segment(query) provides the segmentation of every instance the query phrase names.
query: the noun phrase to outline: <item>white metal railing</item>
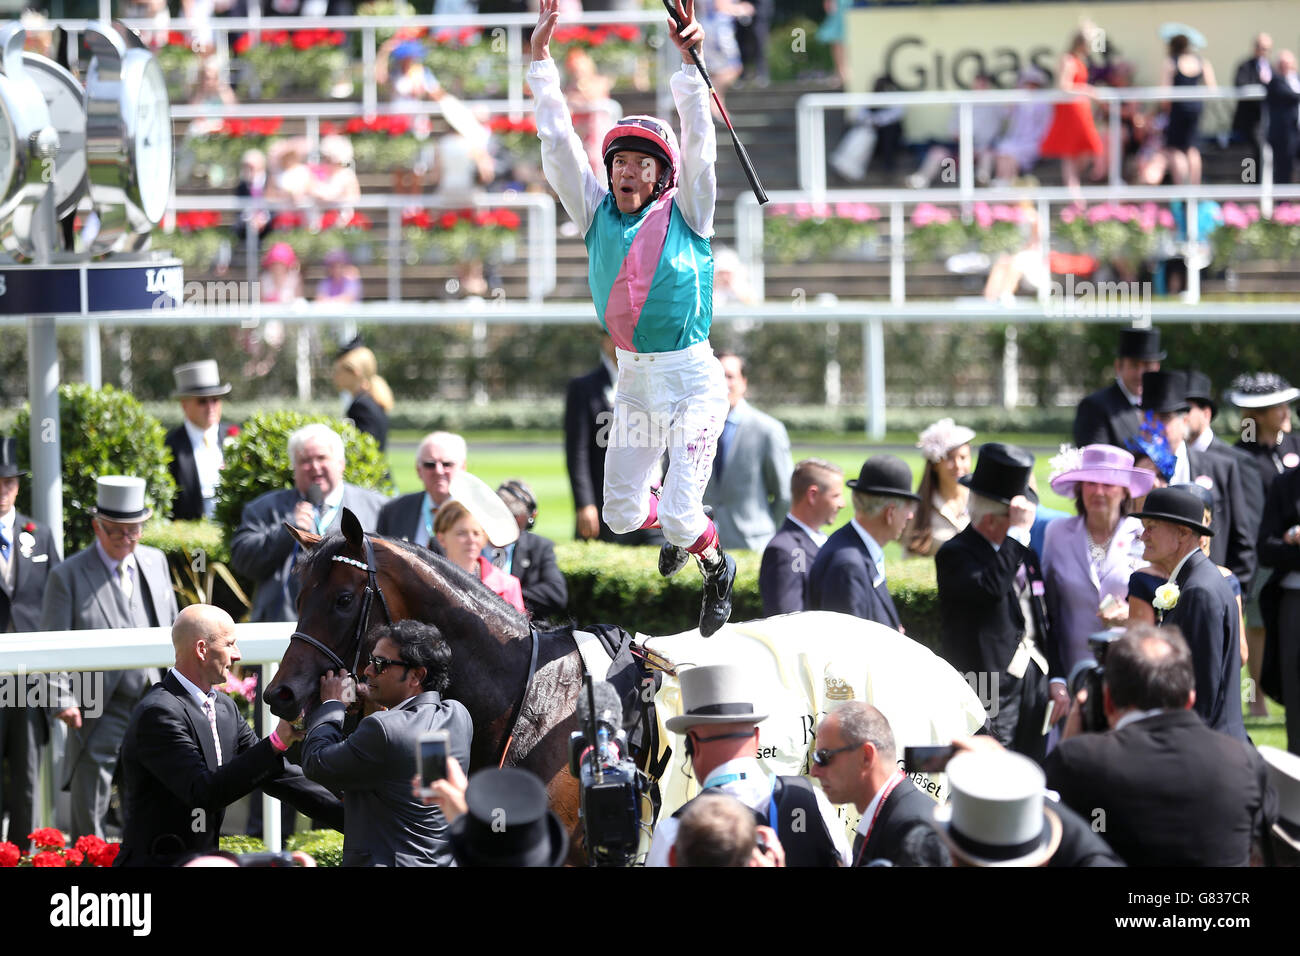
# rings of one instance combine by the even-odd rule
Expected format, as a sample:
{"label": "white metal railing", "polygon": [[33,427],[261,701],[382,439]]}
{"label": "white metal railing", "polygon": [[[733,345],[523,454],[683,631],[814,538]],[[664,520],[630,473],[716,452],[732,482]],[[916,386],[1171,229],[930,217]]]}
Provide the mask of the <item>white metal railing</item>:
{"label": "white metal railing", "polygon": [[[508,192],[498,193],[476,192],[467,199],[395,194],[366,194],[354,201],[335,205],[315,204],[306,206],[233,196],[179,195],[173,198],[169,213],[194,210],[291,212],[302,214],[344,207],[354,210],[377,210],[386,213],[386,245],[388,296],[389,300],[400,300],[403,271],[401,217],[404,210],[414,209],[509,208],[526,210],[526,238],[520,240],[526,247],[529,299],[537,303],[556,287],[556,203],[549,194]],[[251,283],[258,279],[260,257],[257,230],[251,220],[245,226],[245,268],[247,281]],[[153,244],[156,248],[166,248],[168,233],[162,232],[154,235]]]}
{"label": "white metal railing", "polygon": [[[98,671],[156,667],[166,669],[176,661],[169,627],[34,632],[0,635],[0,675],[21,675],[54,672]],[[296,626],[294,622],[235,624],[235,635],[244,665],[265,664],[263,679],[269,683],[289,644],[289,637]],[[54,780],[53,747],[47,747],[42,764],[43,784],[40,789],[39,825],[53,825]],[[279,850],[281,845],[279,801],[263,793],[263,834],[268,849]],[[263,727],[274,727],[278,719],[264,706]],[[20,689],[17,707],[40,702],[28,701]]]}
{"label": "white metal railing", "polygon": [[[278,30],[329,29],[362,34],[362,107],[367,114],[375,112],[380,98],[375,73],[378,46],[376,32],[423,26],[431,30],[473,27],[490,33],[499,29],[504,40],[503,67],[507,76],[507,98],[516,112],[528,108],[523,83],[528,66],[528,50],[524,43],[524,33],[535,27],[538,18],[533,14],[456,15],[400,17],[394,16],[264,17],[255,3],[248,17],[126,19],[122,22],[144,35],[169,32],[212,33],[216,50],[229,63],[232,33]],[[678,57],[674,45],[666,40],[665,13],[645,11],[589,12],[563,18],[561,26],[630,25],[657,29],[650,30],[650,44],[656,45],[660,69],[654,71],[652,79],[659,111],[672,106],[666,79]],[[75,41],[89,20],[63,19],[52,21],[70,32]],[[105,11],[109,4],[101,1],[101,18],[109,19]],[[75,50],[76,44],[71,42],[68,49]]]}
{"label": "white metal railing", "polygon": [[[977,105],[1009,105],[1038,102],[1055,103],[1089,99],[1105,104],[1108,116],[1109,186],[1123,185],[1120,107],[1125,102],[1260,100],[1265,96],[1264,86],[1252,85],[1237,88],[1169,87],[1096,88],[1093,96],[1059,90],[971,90],[880,93],[815,93],[799,97],[796,119],[800,188],[820,194],[826,190],[826,139],[824,118],[827,110],[860,107],[896,107],[950,105],[958,109],[958,195],[965,200],[975,195],[972,108]],[[1261,186],[1271,186],[1271,153],[1265,145],[1260,176]]]}
{"label": "white metal railing", "polygon": [[[1300,186],[1271,186],[1264,195],[1260,186],[1216,185],[1153,187],[1148,186],[1082,187],[1077,192],[1064,187],[1043,187],[1031,188],[993,187],[982,189],[966,203],[949,189],[929,189],[905,191],[894,189],[866,189],[783,191],[768,193],[772,204],[817,203],[867,203],[888,209],[888,239],[890,270],[890,304],[898,308],[906,303],[905,208],[923,203],[967,206],[975,200],[997,203],[1012,203],[1029,200],[1035,203],[1045,275],[1051,240],[1051,205],[1073,203],[1078,200],[1182,202],[1190,204],[1199,200],[1261,200],[1265,194],[1269,200],[1300,200]],[[764,213],[752,194],[743,191],[736,199],[735,210],[737,252],[755,288],[764,289]],[[1209,263],[1188,264],[1186,302],[1194,305],[1200,301],[1200,268]],[[1200,239],[1198,216],[1187,214],[1186,219],[1186,249],[1194,251]],[[1039,303],[1045,306],[1051,290],[1046,282],[1039,290]],[[1272,212],[1261,201],[1261,210],[1267,218]]]}

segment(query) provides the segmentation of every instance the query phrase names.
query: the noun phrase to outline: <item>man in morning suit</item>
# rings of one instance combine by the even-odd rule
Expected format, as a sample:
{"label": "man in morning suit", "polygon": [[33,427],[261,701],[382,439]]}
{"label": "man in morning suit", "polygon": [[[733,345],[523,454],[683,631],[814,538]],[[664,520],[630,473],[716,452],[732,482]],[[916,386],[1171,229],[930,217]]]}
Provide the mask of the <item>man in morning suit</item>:
{"label": "man in morning suit", "polygon": [[808,588],[808,610],[842,611],[901,631],[900,619],[886,585],[883,548],[887,542],[897,540],[912,517],[918,496],[911,492],[912,476],[908,465],[896,456],[881,454],[867,459],[860,470],[859,478],[845,482],[852,491],[853,518],[829,537],[817,556],[809,573]]}
{"label": "man in morning suit", "polygon": [[[144,524],[153,513],[145,504],[145,481],[131,476],[100,476],[97,481],[97,504],[91,511],[95,542],[57,567],[49,576],[44,597],[41,630],[171,627],[178,611],[165,555],[157,549],[138,545]],[[58,681],[55,715],[68,726],[68,739],[60,781],[62,789],[71,791],[71,830],[77,836],[92,834],[103,838],[118,753],[132,710],[158,677],[153,668],[106,671],[82,682],[81,700],[74,696],[66,679]]]}
{"label": "man in morning suit", "polygon": [[1160,623],[1179,627],[1191,649],[1195,677],[1195,710],[1210,728],[1247,742],[1241,708],[1240,687],[1240,616],[1235,596],[1216,566],[1200,549],[1200,537],[1216,533],[1203,524],[1204,504],[1196,494],[1174,487],[1153,490],[1146,498],[1143,510],[1133,515],[1143,521],[1144,558],[1175,586],[1172,593],[1157,591],[1155,605]]}
{"label": "man in morning suit", "polygon": [[222,421],[222,397],[231,391],[230,383],[221,383],[217,363],[211,359],[178,366],[173,371],[176,388],[172,397],[180,399],[186,421],[166,433],[165,443],[173,454],[169,468],[177,486],[177,494],[173,502],[172,520],[194,520],[213,517],[216,501],[216,490],[223,464],[223,439],[232,427],[231,423]]}
{"label": "man in morning suit", "polygon": [[567,582],[555,559],[553,542],[531,531],[537,517],[537,502],[529,486],[521,480],[513,479],[502,483],[497,489],[497,494],[511,511],[520,530],[516,541],[503,547],[493,549],[491,560],[494,566],[519,579],[525,607],[531,620],[539,621],[558,617],[566,611],[568,598]]}
{"label": "man in morning suit", "polygon": [[342,698],[345,675],[329,671],[321,679],[321,706],[309,716],[302,751],[303,771],[309,779],[343,793],[348,826],[344,843],[344,866],[451,866],[453,856],[446,837],[447,823],[438,807],[424,805],[411,791],[417,767],[415,755],[421,733],[445,730],[449,735],[446,753],[468,772],[473,727],[469,713],[460,702],[442,699],[450,680],[452,651],[436,627],[405,619],[380,630],[364,673],[369,699],[385,708],[364,718],[346,739],[343,732],[345,708]]}
{"label": "man in morning suit", "polygon": [[461,436],[445,432],[434,432],[425,436],[417,450],[415,466],[425,490],[402,495],[385,503],[379,514],[376,530],[378,534],[411,542],[439,554],[443,552],[434,535],[433,527],[438,507],[452,498],[451,485],[454,478],[466,470],[467,444]]}
{"label": "man in morning suit", "polygon": [[759,577],[764,617],[806,610],[809,571],[827,537],[820,529],[834,520],[843,504],[843,472],[839,466],[820,458],[809,458],[798,463],[791,478],[791,507],[781,527],[768,543],[762,554]]}
{"label": "man in morning suit", "polygon": [[298,554],[297,544],[283,525],[287,522],[311,533],[325,534],[334,527],[343,507],[353,512],[365,530],[373,530],[386,499],[373,491],[343,482],[345,464],[343,440],[324,424],[310,424],[290,434],[287,449],[293,465],[294,487],[265,493],[246,505],[231,544],[231,563],[235,570],[259,583],[254,596],[251,622],[296,621],[297,587],[291,573]]}
{"label": "man in morning suit", "polygon": [[1049,698],[1053,706],[1053,722],[1064,718],[1068,709],[1068,693],[1046,610],[1044,580],[1036,554],[1007,533],[1033,507],[1026,495],[1035,456],[1015,446],[989,442],[981,447],[974,473],[958,479],[969,488],[970,525],[940,548],[936,555],[936,576],[941,622],[942,656],[979,688],[989,715],[991,733],[1005,746],[1041,762],[1046,750],[1045,721]]}
{"label": "man in morning suit", "polygon": [[[1249,146],[1257,167],[1261,161],[1261,146],[1264,139],[1265,130],[1262,124],[1264,108],[1264,102],[1257,100],[1237,100],[1234,111],[1232,129],[1234,136]],[[1255,37],[1253,55],[1237,64],[1233,84],[1239,87],[1259,84],[1267,87],[1271,81],[1273,73],[1271,61],[1272,41],[1270,34],[1260,33]]]}
{"label": "man in morning suit", "polygon": [[598,540],[626,545],[662,545],[664,540],[660,528],[641,529],[622,534],[613,533],[599,512],[603,501],[605,458],[613,416],[613,399],[617,374],[614,342],[610,336],[601,334],[601,364],[590,372],[569,381],[566,392],[564,423],[566,464],[575,512],[575,538],[579,540]]}
{"label": "man in morning suit", "polygon": [[787,431],[779,421],[752,407],[745,399],[747,384],[744,361],[734,353],[718,352],[717,356],[722,366],[727,384],[730,409],[720,437],[711,475],[703,497],[704,505],[711,508],[722,546],[728,549],[761,552],[776,530],[776,523],[790,508],[790,481],[793,465]]}
{"label": "man in morning suit", "polygon": [[135,708],[123,740],[121,753],[124,838],[114,866],[167,866],[191,854],[216,852],[226,807],[258,786],[341,831],[344,814],[339,800],[323,788],[304,779],[300,770],[285,759],[283,753],[299,735],[282,719],[274,733],[259,741],[228,695],[212,691],[213,686],[225,681],[227,668],[241,659],[231,616],[211,605],[190,605],[178,615],[171,631],[176,663]]}
{"label": "man in morning suit", "polygon": [[826,796],[834,804],[852,803],[861,815],[852,849],[852,867],[862,867],[874,860],[888,860],[894,865],[950,865],[949,853],[930,824],[936,802],[915,787],[898,767],[894,736],[887,720],[877,708],[863,702],[849,701],[834,709],[819,725],[815,739],[819,747],[812,755],[811,775],[820,781]]}
{"label": "man in morning suit", "polygon": [[1289,50],[1283,50],[1278,55],[1276,67],[1266,88],[1267,138],[1273,152],[1273,183],[1278,184],[1291,184],[1297,150],[1300,145],[1300,75],[1295,54]]}
{"label": "man in morning suit", "polygon": [[1258,568],[1256,543],[1263,504],[1263,490],[1254,461],[1245,453],[1214,436],[1211,424],[1216,411],[1209,377],[1200,371],[1188,371],[1186,379],[1186,399],[1190,409],[1185,416],[1185,438],[1192,482],[1208,489],[1213,493],[1214,501],[1212,524],[1219,532],[1211,542],[1211,558],[1217,564],[1231,569],[1239,580],[1243,594],[1249,595],[1251,581]]}
{"label": "man in morning suit", "polygon": [[1114,364],[1115,383],[1087,396],[1079,403],[1073,428],[1074,444],[1080,448],[1090,444],[1108,444],[1123,448],[1128,439],[1137,435],[1141,421],[1138,406],[1143,394],[1142,376],[1144,372],[1158,370],[1165,354],[1160,348],[1160,332],[1154,328],[1126,328],[1121,330],[1117,354]]}
{"label": "man in morning suit", "polygon": [[[50,571],[61,561],[51,530],[16,511],[15,504],[21,478],[29,474],[18,468],[16,438],[0,437],[0,633],[39,631],[43,597]],[[46,716],[38,706],[0,706],[0,824],[8,814],[8,840],[25,850],[28,835],[34,828],[33,810],[42,749],[48,738]],[[4,695],[12,701],[29,701],[40,676],[0,675],[0,687],[10,691]]]}
{"label": "man in morning suit", "polygon": [[[848,865],[849,849],[843,825],[826,797],[804,776],[776,776],[766,773],[758,762],[759,725],[768,715],[756,711],[753,701],[758,695],[753,673],[735,663],[685,667],[680,673],[682,713],[666,721],[667,730],[685,736],[685,752],[690,756],[692,771],[703,792],[720,792],[738,799],[755,813],[756,821],[767,825],[772,819],[789,867],[818,867]],[[692,803],[686,803],[669,819],[661,819],[656,827],[645,866],[668,866],[682,815]]]}
{"label": "man in morning suit", "polygon": [[1253,838],[1265,843],[1277,813],[1276,796],[1269,784],[1266,764],[1252,745],[1209,729],[1192,709],[1196,698],[1193,653],[1177,628],[1139,625],[1112,644],[1108,650],[1102,688],[1104,709],[1111,729],[1104,733],[1077,733],[1079,722],[1072,717],[1065,738],[1044,761],[1047,783],[1071,809],[1104,826],[1094,826],[1130,866],[1249,866]]}

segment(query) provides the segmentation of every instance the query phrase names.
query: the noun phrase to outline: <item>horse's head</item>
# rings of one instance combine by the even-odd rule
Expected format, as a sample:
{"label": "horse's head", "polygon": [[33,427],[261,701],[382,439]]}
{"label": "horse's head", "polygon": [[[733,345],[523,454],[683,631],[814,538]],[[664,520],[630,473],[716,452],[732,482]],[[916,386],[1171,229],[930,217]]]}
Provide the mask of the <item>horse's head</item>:
{"label": "horse's head", "polygon": [[406,615],[389,604],[401,589],[391,585],[383,595],[370,590],[371,578],[368,568],[375,569],[375,582],[382,590],[391,571],[380,566],[377,554],[385,552],[370,545],[357,518],[349,509],[342,509],[340,524],[341,533],[323,537],[285,524],[303,551],[294,572],[300,581],[297,630],[279,666],[275,679],[266,687],[265,698],[273,713],[290,720],[319,706],[319,678],[328,670],[363,671],[370,646],[368,631],[385,622],[391,610],[393,621]]}

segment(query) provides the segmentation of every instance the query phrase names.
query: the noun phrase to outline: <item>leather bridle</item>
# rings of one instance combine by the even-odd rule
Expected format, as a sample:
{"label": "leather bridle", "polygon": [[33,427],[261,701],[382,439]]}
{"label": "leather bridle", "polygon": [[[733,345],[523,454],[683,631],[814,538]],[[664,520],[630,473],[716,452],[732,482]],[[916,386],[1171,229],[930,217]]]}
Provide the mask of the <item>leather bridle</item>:
{"label": "leather bridle", "polygon": [[339,670],[356,680],[364,636],[368,628],[370,613],[374,597],[378,596],[385,623],[390,626],[393,622],[386,599],[378,582],[373,548],[369,535],[363,534],[363,546],[364,562],[341,555],[332,556],[332,561],[347,564],[365,571],[368,577],[362,600],[361,608],[353,638],[356,646],[352,666],[350,670],[340,656],[320,641],[303,631],[295,631],[290,637],[290,641],[297,639],[310,645],[323,654]]}

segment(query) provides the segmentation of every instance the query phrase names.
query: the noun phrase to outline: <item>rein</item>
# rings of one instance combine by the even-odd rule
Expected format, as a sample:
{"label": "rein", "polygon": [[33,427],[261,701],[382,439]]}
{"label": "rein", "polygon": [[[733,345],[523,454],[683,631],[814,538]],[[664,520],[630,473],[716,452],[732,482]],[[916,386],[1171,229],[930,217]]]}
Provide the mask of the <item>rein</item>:
{"label": "rein", "polygon": [[531,656],[529,668],[520,696],[514,707],[508,723],[509,732],[505,740],[498,763],[498,770],[502,767],[512,745],[515,735],[515,729],[521,716],[522,710],[536,672],[539,650],[539,637],[537,629],[530,625],[531,649]]}
{"label": "rein", "polygon": [[[290,641],[297,639],[310,645],[323,654],[340,671],[345,672],[355,680],[364,636],[368,628],[369,618],[374,597],[378,596],[385,623],[390,626],[393,622],[387,602],[377,579],[377,570],[372,543],[368,534],[363,534],[363,544],[364,562],[341,555],[332,556],[332,561],[347,564],[365,571],[368,575],[356,628],[352,639],[357,647],[350,670],[336,652],[306,632],[296,631],[290,636]],[[537,654],[534,649],[534,661]]]}

